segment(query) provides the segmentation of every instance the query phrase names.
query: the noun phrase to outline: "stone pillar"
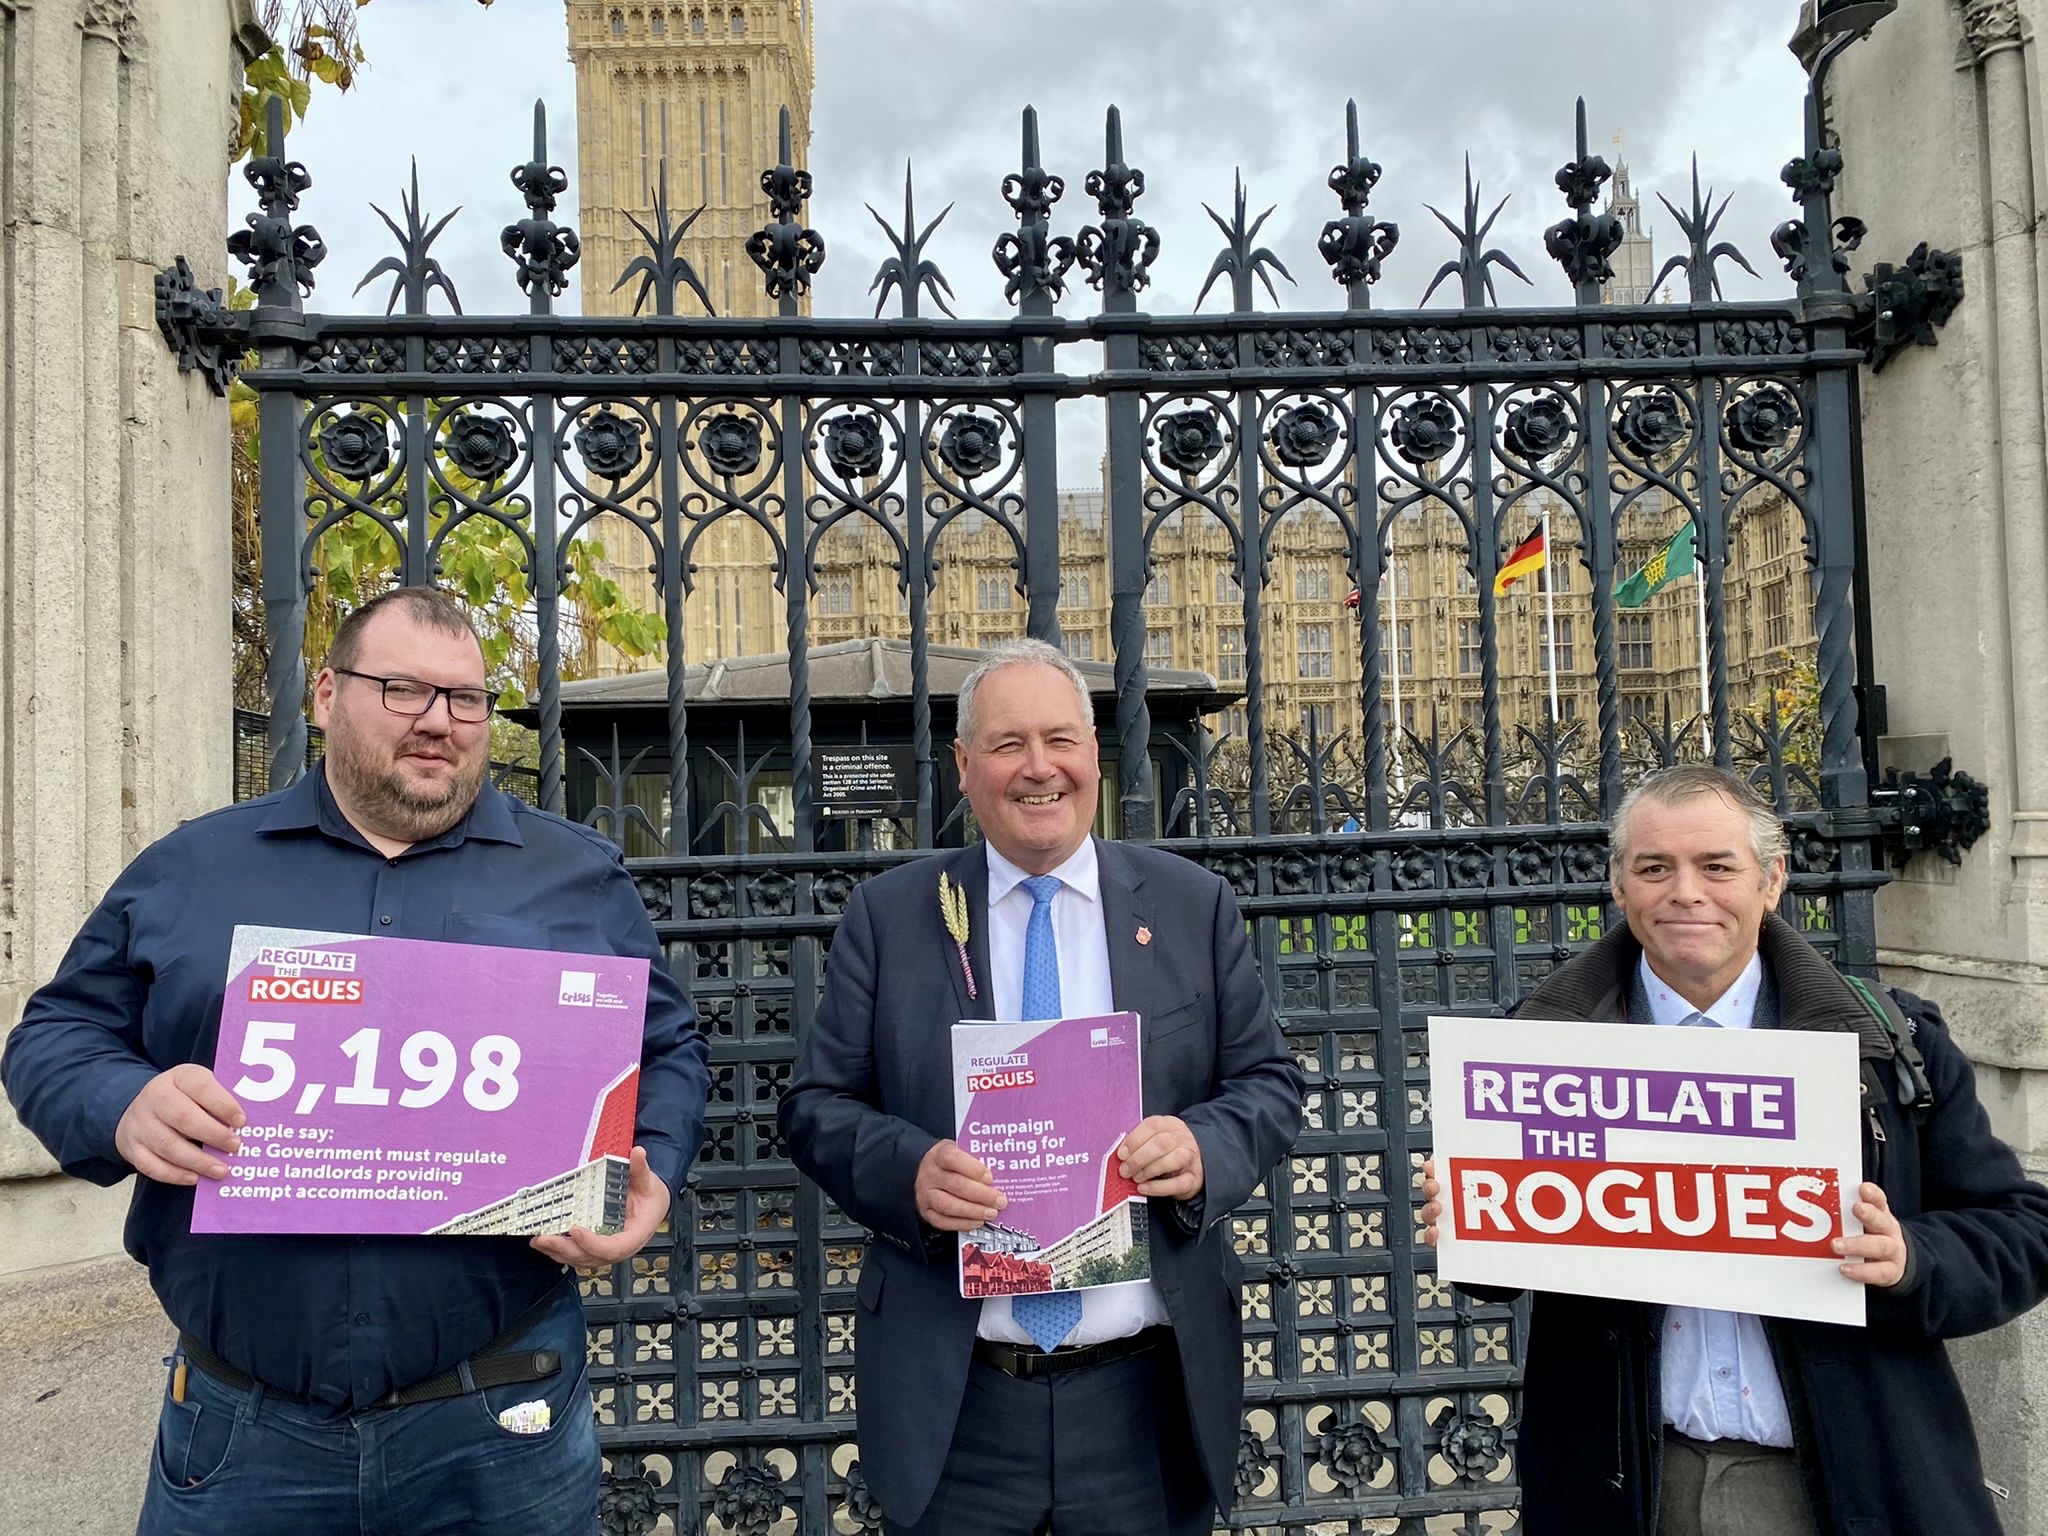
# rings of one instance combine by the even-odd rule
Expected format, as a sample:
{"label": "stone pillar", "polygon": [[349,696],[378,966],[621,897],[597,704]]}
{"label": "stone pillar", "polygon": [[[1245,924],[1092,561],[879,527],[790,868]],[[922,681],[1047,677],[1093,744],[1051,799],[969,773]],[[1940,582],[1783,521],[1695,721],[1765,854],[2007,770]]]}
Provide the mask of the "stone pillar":
{"label": "stone pillar", "polygon": [[[196,374],[181,375],[154,322],[154,273],[184,253],[206,284],[224,281],[227,153],[242,65],[264,42],[247,0],[0,0],[0,380],[0,912],[0,1032],[12,1027],[29,992],[50,975],[83,917],[128,860],[156,835],[230,797],[229,444],[225,406]],[[0,1273],[115,1250],[126,1190],[102,1191],[65,1179],[0,1102]]]}
{"label": "stone pillar", "polygon": [[[1966,297],[1932,349],[1910,348],[1862,383],[1863,445],[1875,678],[1887,691],[1889,734],[1879,745],[1883,764],[1923,770],[1944,755],[1990,787],[1990,829],[1956,868],[1923,856],[1876,899],[1884,978],[1938,1001],[1978,1069],[1979,1091],[1993,1122],[2036,1178],[2048,1176],[2048,463],[2045,459],[2043,245],[2035,233],[2044,175],[2044,85],[2033,26],[2039,0],[1908,0],[1833,66],[1828,117],[1846,159],[1835,206],[1870,226],[1857,260],[1901,262],[1919,241],[1963,254]],[[1991,1335],[1950,1346],[1973,1402],[1988,1478],[2010,1492],[2001,1508],[2008,1533],[2048,1536],[2048,1313],[2038,1312]]]}

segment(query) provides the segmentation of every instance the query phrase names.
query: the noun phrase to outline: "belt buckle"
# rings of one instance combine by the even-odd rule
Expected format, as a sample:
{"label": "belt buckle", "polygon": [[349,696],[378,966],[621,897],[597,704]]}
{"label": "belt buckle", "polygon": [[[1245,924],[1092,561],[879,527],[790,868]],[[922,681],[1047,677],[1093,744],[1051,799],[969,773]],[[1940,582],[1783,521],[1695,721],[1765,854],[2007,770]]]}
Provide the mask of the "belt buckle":
{"label": "belt buckle", "polygon": [[1009,1373],[1020,1379],[1034,1379],[1051,1374],[1054,1369],[1051,1352],[1031,1349],[1015,1344],[1008,1346],[1010,1360]]}

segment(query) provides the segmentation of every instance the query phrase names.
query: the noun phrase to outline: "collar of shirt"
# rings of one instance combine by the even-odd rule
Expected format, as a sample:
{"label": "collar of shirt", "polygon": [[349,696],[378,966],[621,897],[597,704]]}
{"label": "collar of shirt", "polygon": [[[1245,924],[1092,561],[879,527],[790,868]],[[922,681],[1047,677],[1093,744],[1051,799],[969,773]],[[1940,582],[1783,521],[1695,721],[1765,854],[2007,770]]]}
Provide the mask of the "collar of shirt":
{"label": "collar of shirt", "polygon": [[[1099,902],[1099,870],[1094,838],[1088,837],[1067,860],[1049,872],[1061,881],[1063,887],[1093,903]],[[1029,875],[999,852],[992,844],[985,843],[988,871],[988,904],[993,909]]]}
{"label": "collar of shirt", "polygon": [[1697,1009],[1660,979],[1651,967],[1646,954],[1639,962],[1640,980],[1649,1001],[1652,1022],[1659,1025],[1683,1025],[1696,1012],[1704,1014],[1709,1023],[1727,1029],[1747,1029],[1751,1027],[1763,976],[1760,954],[1753,953],[1748,964],[1727,990],[1706,1009]]}
{"label": "collar of shirt", "polygon": [[[256,829],[262,835],[317,831],[337,840],[370,849],[370,845],[342,813],[328,783],[323,760],[302,776],[278,798]],[[400,857],[432,849],[455,847],[470,839],[524,846],[524,840],[505,795],[486,781],[469,811],[447,833],[411,846]]]}

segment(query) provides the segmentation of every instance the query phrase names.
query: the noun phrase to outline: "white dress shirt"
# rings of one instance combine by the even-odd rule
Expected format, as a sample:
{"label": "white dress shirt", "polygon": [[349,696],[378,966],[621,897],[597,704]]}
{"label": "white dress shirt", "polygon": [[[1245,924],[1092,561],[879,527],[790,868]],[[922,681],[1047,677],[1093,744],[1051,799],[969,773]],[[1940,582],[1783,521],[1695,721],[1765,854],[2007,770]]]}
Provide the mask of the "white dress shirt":
{"label": "white dress shirt", "polygon": [[[1661,1390],[1664,1421],[1683,1434],[1702,1441],[1726,1439],[1789,1449],[1793,1444],[1789,1414],[1761,1320],[1757,1315],[1672,1306],[1665,1308]],[[1655,1024],[1749,1030],[1763,979],[1761,956],[1755,955],[1732,986],[1706,1010],[1698,1011],[1657,977],[1644,956],[1639,974]]]}
{"label": "white dress shirt", "polygon": [[[1071,1018],[1114,1012],[1107,937],[1101,901],[1096,846],[1090,837],[1061,865],[1049,872],[1061,881],[1051,912],[1058,959],[1062,1015]],[[1026,930],[1033,907],[1031,894],[1019,886],[1028,875],[986,843],[988,871],[987,935],[994,1018],[1008,1022],[1021,1017]],[[1149,1279],[1082,1290],[1083,1317],[1063,1343],[1080,1346],[1128,1336],[1169,1319],[1162,1295]],[[1035,1342],[1013,1317],[1009,1296],[985,1298],[976,1333],[981,1338],[1022,1345]]]}

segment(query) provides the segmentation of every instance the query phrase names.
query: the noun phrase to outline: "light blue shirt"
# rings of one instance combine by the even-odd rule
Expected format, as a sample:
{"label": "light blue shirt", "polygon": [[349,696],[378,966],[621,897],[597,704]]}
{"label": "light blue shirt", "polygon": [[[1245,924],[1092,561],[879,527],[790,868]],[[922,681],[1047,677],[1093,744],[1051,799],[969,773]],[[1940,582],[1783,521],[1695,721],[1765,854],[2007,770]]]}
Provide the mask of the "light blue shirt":
{"label": "light blue shirt", "polygon": [[[1699,1440],[1733,1440],[1789,1449],[1793,1443],[1789,1414],[1760,1317],[1756,1315],[1672,1306],[1664,1310],[1661,1389],[1664,1420],[1681,1433]],[[1760,956],[1753,955],[1747,967],[1726,992],[1707,1009],[1699,1012],[1655,975],[1645,955],[1639,973],[1654,1024],[1750,1029],[1763,978]]]}
{"label": "light blue shirt", "polygon": [[[1071,1018],[1114,1012],[1108,945],[1094,840],[1089,837],[1064,863],[1049,872],[1062,882],[1052,901],[1052,919],[1058,958],[1062,1014]],[[1025,936],[1034,901],[1021,884],[1027,874],[987,843],[989,968],[995,1018],[1008,1021],[1021,1018]],[[1083,1317],[1063,1342],[1077,1347],[1131,1335],[1145,1328],[1170,1321],[1162,1296],[1152,1281],[1137,1281],[1082,1290]],[[976,1331],[981,1338],[1030,1345],[1031,1337],[1013,1318],[1010,1297],[986,1298]]]}

